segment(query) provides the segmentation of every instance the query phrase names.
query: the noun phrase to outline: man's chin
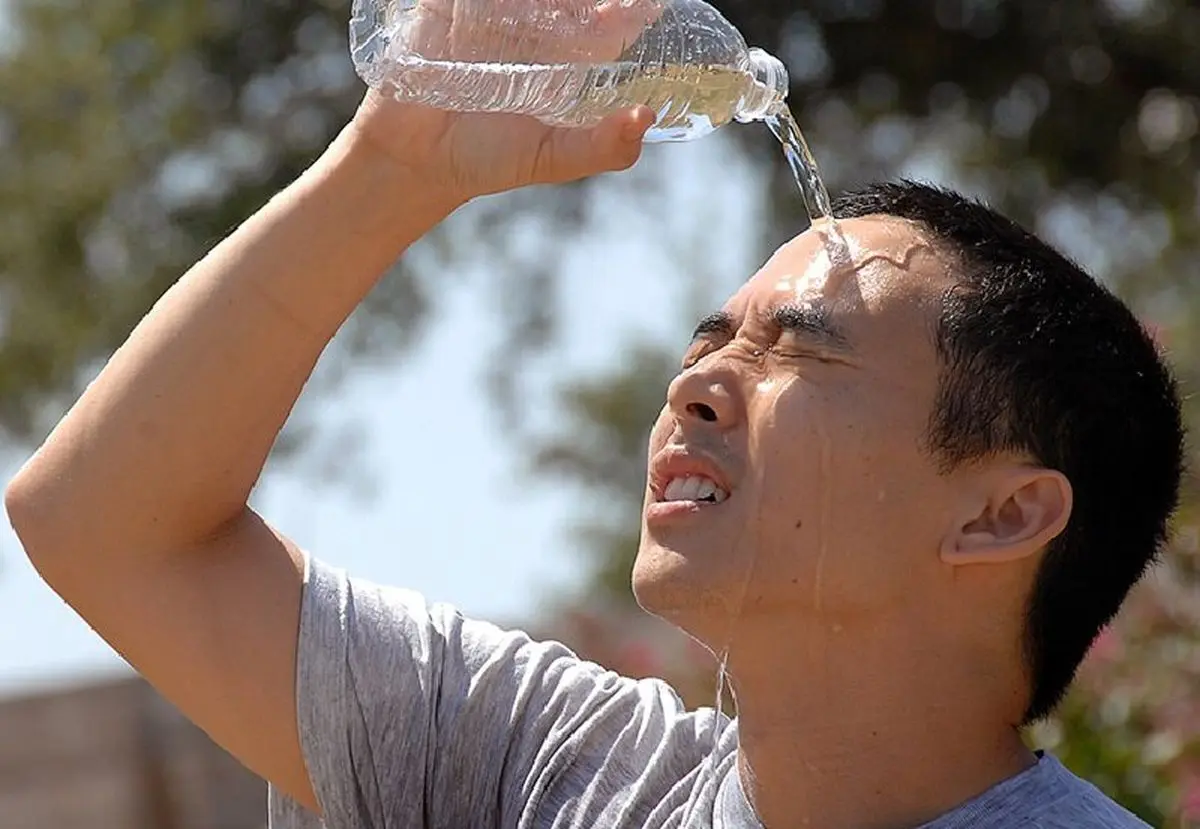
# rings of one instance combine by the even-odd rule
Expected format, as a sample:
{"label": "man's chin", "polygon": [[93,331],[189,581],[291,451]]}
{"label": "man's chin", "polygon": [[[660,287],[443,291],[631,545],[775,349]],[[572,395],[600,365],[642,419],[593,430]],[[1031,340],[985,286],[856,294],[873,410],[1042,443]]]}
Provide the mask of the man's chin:
{"label": "man's chin", "polygon": [[644,535],[634,565],[632,577],[632,589],[638,604],[647,612],[681,629],[692,637],[704,641],[710,625],[708,621],[724,613],[724,603],[720,598],[719,574],[703,556],[687,555],[677,550],[648,541]]}
{"label": "man's chin", "polygon": [[643,536],[634,564],[632,575],[632,588],[639,605],[649,613],[667,618],[673,606],[687,602],[688,596],[692,591],[688,586],[695,574],[688,572],[693,569],[686,556],[648,540]]}

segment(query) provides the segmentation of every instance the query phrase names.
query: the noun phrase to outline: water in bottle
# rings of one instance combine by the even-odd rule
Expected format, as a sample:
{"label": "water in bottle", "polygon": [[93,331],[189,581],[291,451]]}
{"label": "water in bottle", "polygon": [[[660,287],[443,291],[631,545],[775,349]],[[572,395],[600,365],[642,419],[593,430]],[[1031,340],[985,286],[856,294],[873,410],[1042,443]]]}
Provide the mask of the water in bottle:
{"label": "water in bottle", "polygon": [[526,114],[553,126],[589,126],[616,110],[645,104],[658,116],[646,139],[652,142],[694,139],[729,122],[763,120],[782,105],[788,87],[786,71],[778,60],[760,49],[749,49],[739,32],[704,0],[492,0],[355,0],[351,29],[352,56],[358,73],[371,86],[388,90],[397,98],[450,110]]}

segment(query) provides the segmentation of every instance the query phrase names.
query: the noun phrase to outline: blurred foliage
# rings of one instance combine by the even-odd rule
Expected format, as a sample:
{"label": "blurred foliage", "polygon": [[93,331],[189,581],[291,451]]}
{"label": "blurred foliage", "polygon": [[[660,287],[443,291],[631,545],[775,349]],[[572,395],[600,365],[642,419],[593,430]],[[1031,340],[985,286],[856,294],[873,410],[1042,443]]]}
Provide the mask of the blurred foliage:
{"label": "blurred foliage", "polygon": [[[345,0],[172,0],[9,0],[0,32],[0,432],[13,442],[36,438],[171,281],[309,162],[351,113],[360,92],[346,53]],[[949,179],[1036,228],[1117,288],[1163,334],[1187,390],[1200,388],[1200,132],[1200,9],[1187,0],[716,0],[749,41],[781,55],[792,74],[791,99],[831,189],[900,173]],[[1063,714],[1035,734],[1157,826],[1200,804],[1200,772],[1195,745],[1198,700],[1195,539],[1197,492],[1192,480],[1178,546],[1112,630],[1120,656],[1093,658]],[[559,253],[594,219],[593,181],[579,186],[525,191],[473,205],[410,252],[350,323],[343,360],[394,356],[414,339],[438,299],[430,286],[482,261],[497,273],[495,300],[503,330],[489,388],[511,415],[520,415],[522,358],[554,345]],[[562,624],[564,637],[632,672],[658,668],[686,683],[696,654],[660,664],[643,649],[605,648],[605,630],[637,644],[645,633],[615,620],[632,618],[627,579],[641,488],[643,440],[676,357],[641,342],[625,353],[619,371],[562,388],[563,432],[519,434],[536,455],[535,471],[579,485],[606,507],[584,517],[579,531],[597,575],[599,629],[578,618]],[[735,130],[738,151],[775,171],[761,242],[764,251],[805,225],[801,202],[764,130]],[[651,193],[630,191],[626,209],[662,210]]]}
{"label": "blurred foliage", "polygon": [[1055,751],[1062,759],[1104,789],[1116,793],[1155,826],[1195,825],[1200,819],[1200,616],[1197,589],[1200,585],[1200,540],[1196,530],[1197,508],[1194,502],[1185,508],[1173,547],[1157,570],[1136,590],[1115,625],[1100,635],[1078,676],[1076,691],[1055,718],[1032,729],[1032,740]]}
{"label": "blurred foliage", "polygon": [[[56,0],[12,0],[0,7],[0,436],[17,443],[40,437],[153,303],[182,272],[309,164],[352,114],[362,92],[347,53],[348,0],[302,2],[219,0]],[[503,349],[513,354],[536,349],[548,343],[549,300],[558,258],[539,241],[546,232],[566,237],[584,223],[583,200],[575,198],[552,210],[544,209],[553,195],[533,189],[476,206],[434,232],[401,261],[349,324],[326,381],[337,382],[345,366],[368,357],[390,358],[413,342],[437,295],[425,283],[433,274],[441,281],[478,259],[510,275],[496,302],[507,325]],[[467,222],[473,243],[468,249],[452,244]],[[280,446],[284,454],[304,441],[293,431]]]}

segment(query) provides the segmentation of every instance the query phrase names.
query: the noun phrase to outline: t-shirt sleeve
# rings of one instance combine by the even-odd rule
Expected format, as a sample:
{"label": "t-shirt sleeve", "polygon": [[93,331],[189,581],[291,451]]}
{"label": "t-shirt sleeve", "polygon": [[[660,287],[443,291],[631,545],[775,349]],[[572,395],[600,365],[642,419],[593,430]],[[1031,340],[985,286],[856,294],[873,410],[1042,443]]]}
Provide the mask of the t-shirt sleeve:
{"label": "t-shirt sleeve", "polygon": [[307,561],[299,634],[297,676],[298,727],[307,770],[324,818],[322,822],[273,789],[270,796],[271,825],[280,829],[423,827],[430,829],[471,825],[515,825],[520,809],[548,783],[543,774],[567,735],[628,681],[578,659],[562,644],[533,642],[526,635],[465,618],[449,606],[428,604],[418,593],[361,582],[310,557]]}

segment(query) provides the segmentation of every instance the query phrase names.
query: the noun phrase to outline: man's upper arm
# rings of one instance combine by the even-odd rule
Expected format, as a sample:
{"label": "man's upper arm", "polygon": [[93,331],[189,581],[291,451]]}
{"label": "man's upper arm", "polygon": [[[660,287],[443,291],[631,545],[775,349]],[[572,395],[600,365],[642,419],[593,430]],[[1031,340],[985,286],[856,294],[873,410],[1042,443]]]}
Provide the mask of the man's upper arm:
{"label": "man's upper arm", "polygon": [[[297,549],[249,509],[225,531],[199,548],[149,558],[125,559],[103,568],[88,567],[73,575],[69,564],[55,572],[42,572],[48,581],[105,640],[182,712],[249,768],[311,809],[317,808],[300,748],[296,717],[295,672],[304,559]],[[72,582],[86,578],[86,586]]]}

